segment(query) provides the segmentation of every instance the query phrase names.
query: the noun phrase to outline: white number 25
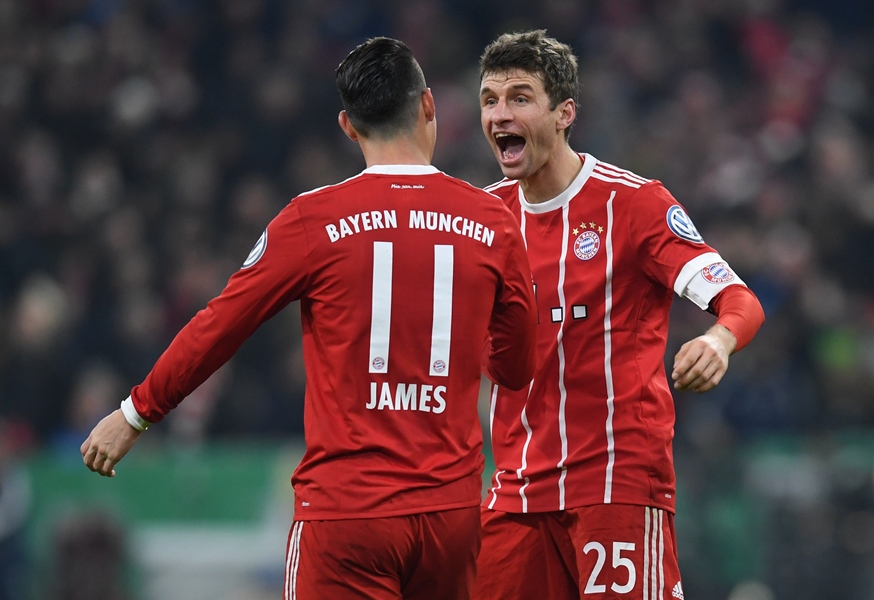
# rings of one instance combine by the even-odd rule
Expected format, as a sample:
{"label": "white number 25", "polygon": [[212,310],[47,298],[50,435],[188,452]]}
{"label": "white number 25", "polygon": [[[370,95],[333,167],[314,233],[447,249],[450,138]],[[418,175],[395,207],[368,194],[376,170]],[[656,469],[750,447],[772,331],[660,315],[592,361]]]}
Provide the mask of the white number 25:
{"label": "white number 25", "polygon": [[[624,594],[632,591],[636,582],[636,572],[632,560],[621,556],[621,551],[634,551],[636,544],[625,542],[613,542],[612,563],[614,569],[625,568],[628,572],[628,578],[626,584],[620,585],[614,581],[611,585],[611,590],[618,594]],[[586,555],[593,550],[597,552],[596,564],[588,580],[584,593],[591,594],[604,593],[607,585],[595,583],[606,561],[606,550],[601,543],[593,541],[585,545],[583,550]]]}

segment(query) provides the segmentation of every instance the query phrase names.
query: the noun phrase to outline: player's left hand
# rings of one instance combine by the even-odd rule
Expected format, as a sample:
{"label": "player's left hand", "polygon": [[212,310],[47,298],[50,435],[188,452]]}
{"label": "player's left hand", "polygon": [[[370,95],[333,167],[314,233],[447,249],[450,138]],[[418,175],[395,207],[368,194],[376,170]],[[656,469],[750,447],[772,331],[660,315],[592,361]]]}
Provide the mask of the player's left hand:
{"label": "player's left hand", "polygon": [[721,325],[715,325],[704,334],[684,344],[674,358],[674,365],[672,371],[672,378],[675,390],[686,391],[705,392],[717,386],[727,371],[729,357],[736,346],[736,340],[733,334],[726,328]]}
{"label": "player's left hand", "polygon": [[97,424],[80,448],[84,463],[89,469],[103,476],[114,477],[116,473],[114,467],[127,453],[137,441],[141,433],[135,429],[128,423],[120,409],[116,409]]}

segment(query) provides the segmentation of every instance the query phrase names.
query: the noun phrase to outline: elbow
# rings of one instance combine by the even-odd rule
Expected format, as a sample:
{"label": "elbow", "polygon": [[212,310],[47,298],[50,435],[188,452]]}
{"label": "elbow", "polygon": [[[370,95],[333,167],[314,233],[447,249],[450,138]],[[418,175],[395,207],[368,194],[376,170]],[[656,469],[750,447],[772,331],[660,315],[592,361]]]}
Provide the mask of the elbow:
{"label": "elbow", "polygon": [[518,391],[528,387],[534,377],[536,365],[533,351],[526,359],[525,362],[521,363],[514,368],[499,372],[492,371],[490,374],[492,382],[502,387],[514,391]]}
{"label": "elbow", "polygon": [[515,376],[506,378],[503,383],[501,382],[497,382],[500,386],[513,391],[518,391],[523,389],[528,386],[533,378],[533,371],[530,377],[525,377]]}

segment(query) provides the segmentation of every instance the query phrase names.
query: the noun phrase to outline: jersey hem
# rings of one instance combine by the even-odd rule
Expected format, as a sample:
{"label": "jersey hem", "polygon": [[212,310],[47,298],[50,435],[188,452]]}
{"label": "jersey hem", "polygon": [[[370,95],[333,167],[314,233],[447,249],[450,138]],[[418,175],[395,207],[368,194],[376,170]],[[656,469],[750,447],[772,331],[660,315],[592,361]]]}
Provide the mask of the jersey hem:
{"label": "jersey hem", "polygon": [[304,515],[295,514],[292,520],[297,521],[366,519],[394,517],[445,511],[479,506],[481,502],[480,497],[469,501],[451,503],[425,507],[414,507],[389,511],[333,512],[326,512],[308,513]]}
{"label": "jersey hem", "polygon": [[615,501],[608,503],[595,501],[566,504],[564,509],[553,508],[549,509],[521,510],[521,508],[512,510],[500,507],[500,498],[495,506],[489,507],[490,502],[488,500],[479,504],[483,508],[492,511],[514,514],[529,514],[552,513],[558,513],[573,509],[604,505],[619,505],[644,506],[664,510],[672,514],[676,514],[676,507],[673,505],[649,501],[635,501],[629,500],[619,501]]}

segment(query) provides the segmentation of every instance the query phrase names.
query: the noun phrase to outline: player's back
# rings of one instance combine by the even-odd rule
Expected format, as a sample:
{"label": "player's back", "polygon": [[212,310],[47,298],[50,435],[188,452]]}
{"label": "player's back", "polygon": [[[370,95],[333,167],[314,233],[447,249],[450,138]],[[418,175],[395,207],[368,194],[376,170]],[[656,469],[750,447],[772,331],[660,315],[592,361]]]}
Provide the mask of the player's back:
{"label": "player's back", "polygon": [[[481,356],[498,298],[517,288],[523,303],[529,275],[515,219],[499,199],[429,167],[383,167],[369,170],[351,180],[298,197],[291,203],[306,231],[308,281],[300,298],[308,379],[305,418],[307,453],[294,477],[297,518],[314,519],[401,514],[476,505],[481,495],[481,432],[477,410]],[[524,365],[527,348],[507,358]]]}

